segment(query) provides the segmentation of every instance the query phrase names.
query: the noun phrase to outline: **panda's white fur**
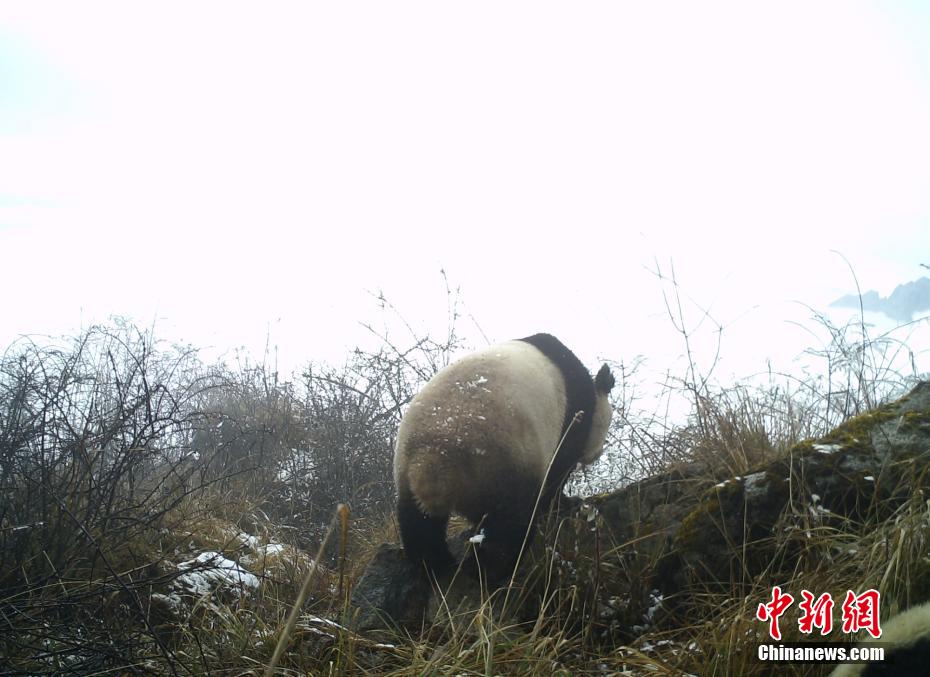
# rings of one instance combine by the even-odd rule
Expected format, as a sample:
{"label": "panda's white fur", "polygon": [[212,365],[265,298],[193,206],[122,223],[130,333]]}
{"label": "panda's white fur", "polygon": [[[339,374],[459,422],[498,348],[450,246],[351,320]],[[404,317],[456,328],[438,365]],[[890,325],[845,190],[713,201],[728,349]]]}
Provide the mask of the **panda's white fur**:
{"label": "panda's white fur", "polygon": [[[398,496],[398,516],[402,540],[409,556],[423,559],[436,568],[452,563],[445,541],[445,526],[450,513],[458,513],[485,529],[488,540],[484,550],[507,566],[508,553],[521,541],[539,492],[548,501],[560,489],[566,475],[578,462],[591,463],[601,455],[612,412],[607,395],[614,381],[605,365],[596,386],[575,356],[552,336],[542,334],[500,344],[467,356],[438,372],[412,401],[400,425],[394,459],[394,473]],[[566,448],[560,452],[557,465],[553,459],[581,393],[591,393],[584,418],[571,426],[587,431],[585,436],[566,434]]]}
{"label": "panda's white fur", "polygon": [[841,664],[831,673],[831,677],[866,677],[872,675],[923,675],[930,674],[930,603],[925,603],[908,610],[890,619],[882,624],[882,635],[879,639],[868,638],[858,645],[859,647],[875,643],[885,645],[885,660],[881,663]]}
{"label": "panda's white fur", "polygon": [[[591,431],[582,454],[581,463],[588,465],[597,460],[603,452],[603,447],[612,419],[613,410],[610,403],[608,393],[596,388],[595,393],[595,404]],[[610,383],[614,382],[611,374]]]}

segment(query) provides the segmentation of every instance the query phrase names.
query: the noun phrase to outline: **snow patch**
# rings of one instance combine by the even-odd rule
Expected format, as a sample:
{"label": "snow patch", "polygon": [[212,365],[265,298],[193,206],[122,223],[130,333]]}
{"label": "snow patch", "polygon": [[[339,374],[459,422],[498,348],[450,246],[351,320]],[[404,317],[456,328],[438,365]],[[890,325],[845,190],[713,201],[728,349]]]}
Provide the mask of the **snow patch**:
{"label": "snow patch", "polygon": [[832,515],[832,512],[828,509],[821,505],[810,505],[809,509],[813,517],[821,518],[825,516]]}
{"label": "snow patch", "polygon": [[157,593],[152,593],[151,598],[154,600],[160,601],[170,608],[173,612],[178,612],[182,605],[181,597],[176,593],[172,593],[168,595]]}
{"label": "snow patch", "polygon": [[238,563],[228,559],[213,551],[205,551],[192,560],[179,563],[178,568],[184,572],[176,578],[172,585],[196,596],[205,596],[222,587],[227,588],[231,587],[237,590],[242,594],[259,586],[259,579],[255,575],[240,567]]}
{"label": "snow patch", "polygon": [[765,490],[764,487],[760,487],[760,483],[765,477],[765,472],[758,472],[746,476],[743,478],[744,490],[745,494],[749,496]]}
{"label": "snow patch", "polygon": [[285,546],[281,544],[270,543],[262,546],[261,551],[267,556],[271,556],[276,555],[282,552],[285,548]]}
{"label": "snow patch", "polygon": [[834,453],[842,449],[841,445],[837,444],[812,444],[813,449],[821,453]]}
{"label": "snow patch", "polygon": [[260,542],[258,538],[247,533],[243,532],[237,532],[233,535],[240,543],[250,549],[255,550],[260,547]]}
{"label": "snow patch", "polygon": [[598,511],[597,506],[589,503],[583,503],[579,509],[579,514],[584,517],[587,522],[591,522],[595,520],[599,514]]}
{"label": "snow patch", "polygon": [[35,528],[44,526],[45,522],[37,522],[37,523],[19,526],[14,527],[10,530],[14,533]]}
{"label": "snow patch", "polygon": [[309,614],[302,618],[306,622],[319,624],[331,627],[335,629],[346,630],[346,628],[338,623],[329,619]]}
{"label": "snow patch", "polygon": [[649,595],[650,605],[643,616],[644,625],[632,625],[632,630],[641,634],[652,627],[656,614],[662,609],[664,597],[658,589],[653,589]]}

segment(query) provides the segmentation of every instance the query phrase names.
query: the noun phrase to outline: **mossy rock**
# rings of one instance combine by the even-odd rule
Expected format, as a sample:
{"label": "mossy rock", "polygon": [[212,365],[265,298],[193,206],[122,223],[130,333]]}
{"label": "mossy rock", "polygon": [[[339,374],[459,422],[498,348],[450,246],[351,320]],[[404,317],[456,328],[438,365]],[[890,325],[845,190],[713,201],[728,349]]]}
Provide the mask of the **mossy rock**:
{"label": "mossy rock", "polygon": [[920,488],[930,488],[930,383],[922,383],[904,398],[852,418],[821,438],[797,443],[785,457],[742,477],[733,478],[709,488],[683,520],[673,539],[672,554],[665,564],[663,585],[679,589],[696,583],[730,585],[741,577],[754,576],[773,566],[776,544],[785,540],[775,529],[784,523],[787,506],[809,511],[826,522],[838,525],[845,520],[884,519]]}

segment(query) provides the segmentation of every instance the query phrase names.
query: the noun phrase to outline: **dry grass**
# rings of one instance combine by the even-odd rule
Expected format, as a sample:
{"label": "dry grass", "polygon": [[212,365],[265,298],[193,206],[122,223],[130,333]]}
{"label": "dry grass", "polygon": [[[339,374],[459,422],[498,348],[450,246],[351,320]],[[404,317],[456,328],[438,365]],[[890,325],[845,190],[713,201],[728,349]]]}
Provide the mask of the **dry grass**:
{"label": "dry grass", "polygon": [[[352,521],[343,574],[351,587],[379,544],[398,540],[385,489],[391,422],[418,381],[446,360],[448,345],[426,344],[429,360],[417,366],[402,347],[355,360],[350,383],[337,371],[308,375],[303,397],[259,370],[239,375],[206,370],[187,351],[158,353],[149,337],[120,327],[85,337],[70,347],[50,351],[31,345],[0,360],[0,559],[0,670],[34,674],[133,672],[149,674],[259,674],[267,669],[325,526],[315,517],[334,508],[326,498],[335,491],[357,496],[361,507]],[[502,674],[771,675],[754,654],[766,628],[753,615],[775,584],[797,595],[802,588],[841,599],[846,590],[880,589],[885,614],[930,599],[930,514],[926,497],[917,491],[903,504],[878,506],[861,522],[815,519],[808,505],[789,505],[780,520],[772,566],[758,575],[687,591],[685,603],[657,605],[651,619],[649,582],[658,562],[631,556],[640,543],[616,543],[603,536],[593,551],[575,551],[571,533],[579,524],[549,513],[545,530],[525,556],[532,573],[512,589],[473,592],[469,606],[451,589],[419,632],[365,636],[352,631],[353,612],[340,585],[339,539],[319,563],[305,606],[277,666],[278,674],[493,675]],[[701,466],[707,483],[738,475],[778,457],[799,440],[824,433],[848,416],[899,391],[881,351],[858,332],[850,342],[842,330],[832,330],[828,354],[833,381],[805,383],[803,388],[737,386],[715,391],[692,363],[680,387],[693,400],[690,418],[681,425],[636,414],[629,400],[619,403],[612,443],[626,453],[629,472],[605,464],[601,484],[687,464]],[[165,601],[180,574],[177,564],[207,550],[246,566],[262,583],[249,594],[214,593],[186,599],[179,613]],[[277,460],[299,448],[308,485],[275,483]],[[361,439],[378,462],[367,469],[354,466],[341,451]],[[214,405],[228,393],[241,419],[229,435]],[[785,666],[779,674],[824,674],[824,666]],[[313,472],[325,470],[339,481],[322,488],[313,486]],[[801,638],[793,623],[785,622],[786,640]]]}

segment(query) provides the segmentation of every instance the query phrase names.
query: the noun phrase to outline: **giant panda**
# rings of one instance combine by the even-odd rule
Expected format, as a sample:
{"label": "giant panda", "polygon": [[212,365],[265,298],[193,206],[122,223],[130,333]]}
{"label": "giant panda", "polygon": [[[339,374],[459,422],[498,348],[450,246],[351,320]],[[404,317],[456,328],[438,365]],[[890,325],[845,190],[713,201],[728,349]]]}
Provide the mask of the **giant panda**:
{"label": "giant panda", "polygon": [[398,526],[407,558],[439,574],[456,563],[446,543],[446,528],[451,513],[461,514],[484,533],[476,553],[489,580],[499,580],[511,573],[537,504],[543,510],[560,492],[568,476],[578,463],[589,464],[600,456],[612,415],[608,395],[615,381],[606,363],[594,379],[575,355],[554,336],[542,333],[487,348],[469,355],[439,371],[412,400],[399,427],[394,458]]}
{"label": "giant panda", "polygon": [[874,643],[885,647],[884,661],[869,663],[852,663],[840,665],[831,673],[831,677],[870,677],[889,676],[904,677],[930,674],[930,603],[925,603],[908,610],[883,623],[881,637],[877,639],[868,638],[857,646],[863,647]]}

